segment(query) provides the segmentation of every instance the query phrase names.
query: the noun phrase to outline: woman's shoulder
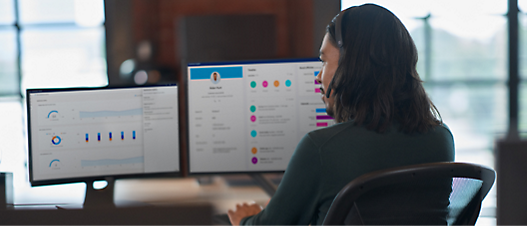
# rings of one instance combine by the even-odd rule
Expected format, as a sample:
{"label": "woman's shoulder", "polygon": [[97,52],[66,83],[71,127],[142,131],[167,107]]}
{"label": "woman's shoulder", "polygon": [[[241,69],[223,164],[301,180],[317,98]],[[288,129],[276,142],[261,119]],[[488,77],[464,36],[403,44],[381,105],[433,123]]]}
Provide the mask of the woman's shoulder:
{"label": "woman's shoulder", "polygon": [[444,123],[433,127],[425,133],[415,133],[409,134],[402,131],[397,124],[393,124],[385,133],[381,133],[368,129],[364,126],[357,125],[352,120],[347,122],[340,123],[324,128],[314,130],[305,135],[304,139],[309,139],[315,145],[320,147],[329,142],[336,140],[340,142],[344,139],[348,142],[358,139],[360,140],[369,139],[378,139],[399,138],[403,139],[410,138],[442,140],[448,143],[453,143],[453,135],[449,127]]}
{"label": "woman's shoulder", "polygon": [[441,124],[436,126],[432,128],[431,132],[433,133],[442,135],[453,140],[453,135],[448,125],[443,122]]}
{"label": "woman's shoulder", "polygon": [[[338,123],[331,126],[319,129],[314,130],[305,135],[316,145],[321,147],[325,143],[330,141],[336,137],[338,137],[344,134],[355,133],[360,133],[362,134],[368,131],[361,126],[357,126],[353,121],[347,121],[349,122]],[[351,138],[354,136],[346,136]]]}

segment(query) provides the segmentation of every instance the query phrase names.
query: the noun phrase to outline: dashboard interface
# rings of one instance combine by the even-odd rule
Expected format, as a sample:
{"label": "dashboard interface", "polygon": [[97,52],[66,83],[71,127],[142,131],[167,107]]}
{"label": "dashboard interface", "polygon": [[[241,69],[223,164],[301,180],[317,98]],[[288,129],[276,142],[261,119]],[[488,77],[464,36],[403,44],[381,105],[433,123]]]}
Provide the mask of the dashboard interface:
{"label": "dashboard interface", "polygon": [[29,135],[30,173],[31,181],[43,181],[72,178],[118,175],[179,172],[178,90],[176,85],[169,86],[67,90],[28,90],[28,119]]}
{"label": "dashboard interface", "polygon": [[318,59],[219,63],[197,63],[188,65],[189,154],[189,173],[258,172],[284,171],[300,139],[307,133],[318,128],[323,128],[334,124],[333,119],[326,114],[325,107],[321,99],[320,86],[315,80],[322,66]]}

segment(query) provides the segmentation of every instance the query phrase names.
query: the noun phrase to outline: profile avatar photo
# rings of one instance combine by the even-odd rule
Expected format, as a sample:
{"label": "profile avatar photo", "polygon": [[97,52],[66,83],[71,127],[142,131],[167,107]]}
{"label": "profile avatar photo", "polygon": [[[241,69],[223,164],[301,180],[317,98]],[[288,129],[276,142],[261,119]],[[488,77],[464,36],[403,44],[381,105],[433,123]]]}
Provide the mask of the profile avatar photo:
{"label": "profile avatar photo", "polygon": [[218,72],[214,72],[211,74],[211,78],[210,78],[212,83],[214,84],[218,84],[220,82],[221,78],[220,74]]}

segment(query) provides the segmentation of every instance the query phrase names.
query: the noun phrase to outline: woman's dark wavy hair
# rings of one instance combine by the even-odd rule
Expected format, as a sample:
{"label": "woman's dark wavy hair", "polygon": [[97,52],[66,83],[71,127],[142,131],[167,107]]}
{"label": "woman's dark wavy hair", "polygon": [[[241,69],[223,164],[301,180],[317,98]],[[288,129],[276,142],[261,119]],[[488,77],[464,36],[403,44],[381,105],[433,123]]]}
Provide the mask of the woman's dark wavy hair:
{"label": "woman's dark wavy hair", "polygon": [[[335,101],[334,108],[334,116],[337,122],[352,120],[358,125],[365,125],[368,129],[384,133],[395,120],[400,126],[400,130],[409,133],[419,132],[423,134],[434,126],[442,124],[441,116],[425,92],[422,82],[416,70],[416,66],[418,58],[416,47],[408,31],[398,18],[390,11],[380,6],[372,4],[364,4],[364,5],[352,7],[340,13],[341,21],[342,46],[340,50],[339,64],[334,77],[330,84],[332,88]],[[338,14],[327,27],[327,31],[330,35],[333,43],[337,48],[335,37],[335,24]]]}

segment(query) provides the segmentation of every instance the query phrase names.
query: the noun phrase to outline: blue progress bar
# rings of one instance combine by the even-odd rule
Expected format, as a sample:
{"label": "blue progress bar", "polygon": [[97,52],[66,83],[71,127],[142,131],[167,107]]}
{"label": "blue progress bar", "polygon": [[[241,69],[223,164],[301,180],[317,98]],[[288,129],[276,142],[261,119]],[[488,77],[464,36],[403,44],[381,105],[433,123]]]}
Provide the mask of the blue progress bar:
{"label": "blue progress bar", "polygon": [[121,159],[110,159],[90,160],[81,160],[81,166],[84,167],[100,166],[115,165],[127,164],[142,163],[144,162],[144,157],[142,156],[138,156],[140,157],[136,157]]}
{"label": "blue progress bar", "polygon": [[316,113],[326,113],[326,109],[324,108],[317,108],[316,111]]}
{"label": "blue progress bar", "polygon": [[319,75],[318,74],[321,72],[319,71],[315,71],[314,74],[315,77]]}

